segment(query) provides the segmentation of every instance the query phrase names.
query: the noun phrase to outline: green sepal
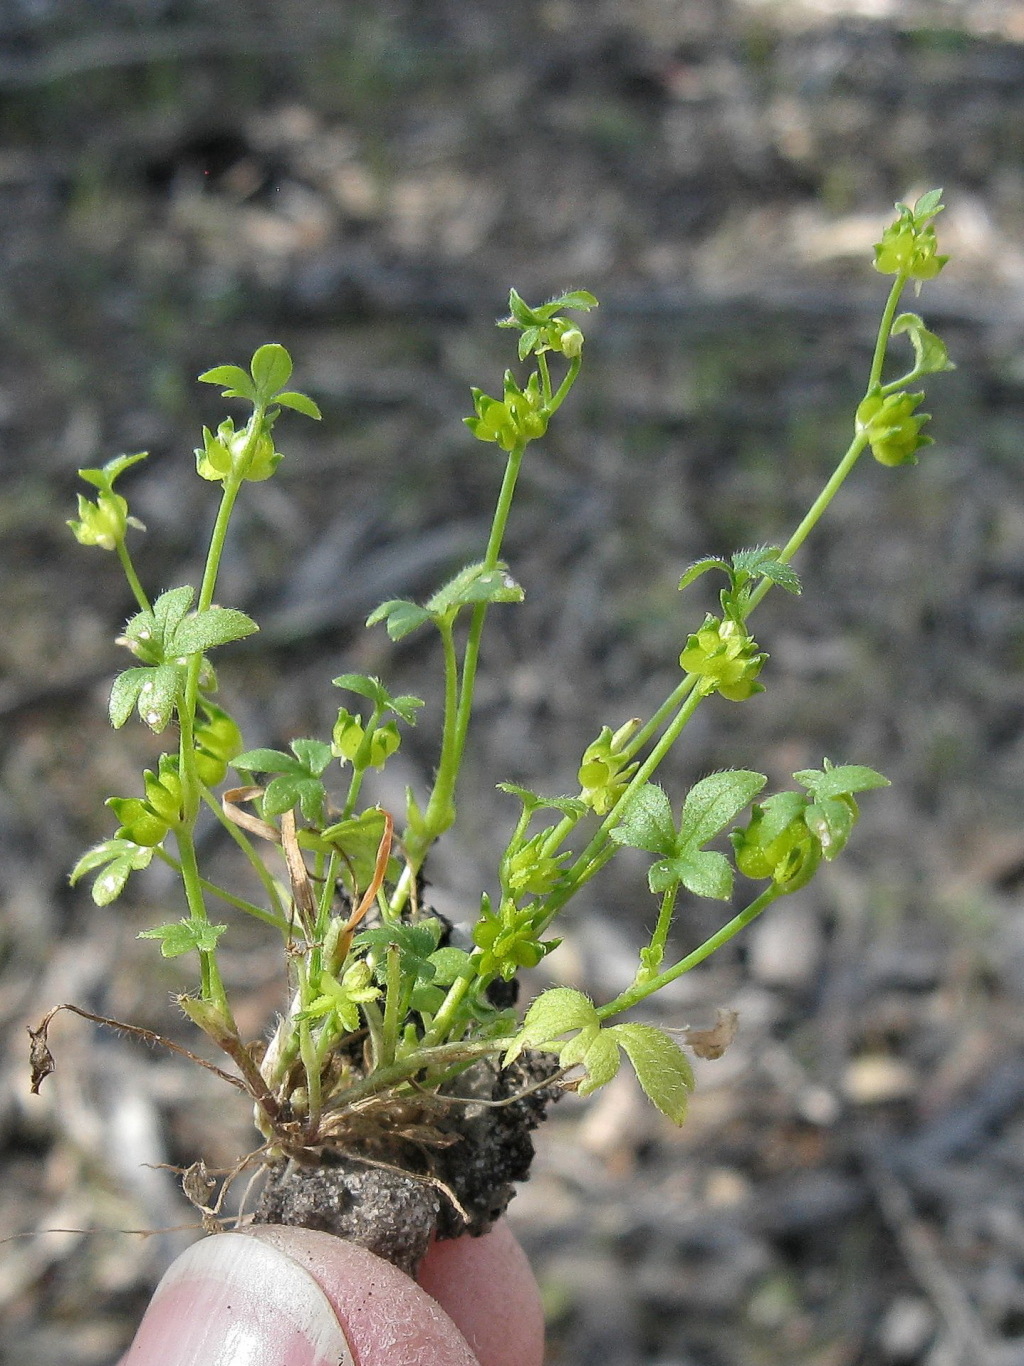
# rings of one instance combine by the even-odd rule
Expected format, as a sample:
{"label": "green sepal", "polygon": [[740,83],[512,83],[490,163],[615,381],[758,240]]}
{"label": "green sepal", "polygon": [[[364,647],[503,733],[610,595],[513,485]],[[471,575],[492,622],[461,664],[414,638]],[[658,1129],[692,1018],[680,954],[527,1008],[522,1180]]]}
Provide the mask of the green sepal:
{"label": "green sepal", "polygon": [[205,921],[183,920],[140,932],[137,937],[160,940],[161,955],[171,959],[192,951],[209,953],[215,951],[218,939],[227,931],[227,925],[215,925]]}

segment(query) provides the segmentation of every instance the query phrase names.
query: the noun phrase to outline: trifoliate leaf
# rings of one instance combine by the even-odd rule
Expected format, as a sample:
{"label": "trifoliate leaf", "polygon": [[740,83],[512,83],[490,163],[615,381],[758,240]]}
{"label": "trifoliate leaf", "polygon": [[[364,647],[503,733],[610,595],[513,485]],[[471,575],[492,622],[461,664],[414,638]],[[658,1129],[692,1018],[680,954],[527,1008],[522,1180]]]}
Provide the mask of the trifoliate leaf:
{"label": "trifoliate leaf", "polygon": [[689,1095],[695,1084],[691,1064],[679,1046],[660,1029],[640,1023],[627,1022],[610,1027],[606,1032],[612,1035],[627,1054],[643,1090],[654,1105],[674,1123],[681,1124],[685,1118]]}
{"label": "trifoliate leaf", "polygon": [[161,940],[161,954],[171,959],[191,951],[212,952],[216,949],[217,941],[227,930],[227,925],[216,925],[203,921],[184,920],[140,932],[138,937]]}
{"label": "trifoliate leaf", "polygon": [[332,679],[334,686],[353,692],[368,699],[382,712],[391,711],[412,726],[416,724],[416,711],[425,704],[423,700],[411,695],[392,696],[379,678],[355,673],[348,673]]}

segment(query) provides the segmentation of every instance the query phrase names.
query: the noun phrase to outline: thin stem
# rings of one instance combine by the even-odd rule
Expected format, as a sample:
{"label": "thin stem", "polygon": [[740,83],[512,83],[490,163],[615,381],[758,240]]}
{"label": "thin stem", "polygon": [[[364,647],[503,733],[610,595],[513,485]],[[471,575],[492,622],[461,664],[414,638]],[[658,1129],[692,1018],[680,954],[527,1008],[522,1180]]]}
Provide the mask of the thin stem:
{"label": "thin stem", "polygon": [[427,1047],[421,1047],[386,1067],[376,1068],[362,1080],[336,1095],[324,1109],[331,1111],[344,1109],[361,1100],[391,1088],[430,1068],[444,1067],[505,1051],[512,1044],[514,1036],[474,1041],[460,1041]]}
{"label": "thin stem", "polygon": [[243,853],[267,894],[274,911],[274,919],[267,921],[276,925],[287,938],[291,927],[276,883],[266,866],[243,831],[225,815],[222,807],[204,786],[201,790],[202,799]]}
{"label": "thin stem", "polygon": [[880,321],[867,387],[868,391],[880,382],[883,366],[897,307],[909,277],[902,273],[897,275],[890,290]]}
{"label": "thin stem", "polygon": [[645,982],[635,983],[612,1001],[596,1009],[599,1019],[604,1020],[634,1006],[696,966],[720,948],[760,914],[780,895],[773,883],[749,905],[695,950],[668,969]]}
{"label": "thin stem", "polygon": [[116,543],[116,548],[121,565],[127,581],[138,605],[144,611],[151,611],[151,605],[136,572],[130,554],[124,541],[119,539]]}
{"label": "thin stem", "polygon": [[[232,893],[203,877],[199,879],[204,890],[221,900],[286,934],[289,928],[287,920]],[[181,862],[161,847],[157,847],[154,852],[166,865],[181,875],[182,867]]]}

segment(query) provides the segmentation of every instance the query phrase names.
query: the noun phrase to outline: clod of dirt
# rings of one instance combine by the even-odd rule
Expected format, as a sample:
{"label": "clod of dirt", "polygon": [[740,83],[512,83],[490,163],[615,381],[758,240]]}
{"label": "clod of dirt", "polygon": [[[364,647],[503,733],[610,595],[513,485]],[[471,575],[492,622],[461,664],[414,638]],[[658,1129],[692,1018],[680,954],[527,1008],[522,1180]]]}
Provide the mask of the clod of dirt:
{"label": "clod of dirt", "polygon": [[556,1085],[543,1085],[558,1069],[552,1055],[527,1052],[506,1070],[488,1058],[461,1075],[445,1095],[406,1099],[376,1116],[372,1126],[365,1118],[331,1148],[325,1148],[317,1165],[286,1159],[271,1166],[254,1218],[256,1223],[277,1223],[326,1231],[359,1244],[414,1275],[432,1237],[447,1238],[487,1232],[514,1196],[514,1183],[527,1179],[534,1151],[530,1132],[544,1118],[547,1106],[562,1093]]}

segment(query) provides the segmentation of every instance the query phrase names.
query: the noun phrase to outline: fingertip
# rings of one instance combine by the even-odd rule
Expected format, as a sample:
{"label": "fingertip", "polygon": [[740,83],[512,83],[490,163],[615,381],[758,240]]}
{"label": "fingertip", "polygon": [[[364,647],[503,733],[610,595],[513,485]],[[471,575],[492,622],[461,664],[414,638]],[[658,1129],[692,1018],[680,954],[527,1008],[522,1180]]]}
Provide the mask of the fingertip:
{"label": "fingertip", "polygon": [[248,1228],[245,1233],[296,1262],[316,1280],[331,1303],[359,1366],[479,1366],[464,1336],[436,1299],[399,1269],[366,1250],[328,1234],[306,1229],[266,1225]]}
{"label": "fingertip", "polygon": [[486,1235],[434,1242],[420,1269],[417,1281],[440,1305],[459,1328],[482,1366],[542,1366],[544,1351],[544,1318],[539,1289],[525,1254],[505,1220],[501,1220]]}

